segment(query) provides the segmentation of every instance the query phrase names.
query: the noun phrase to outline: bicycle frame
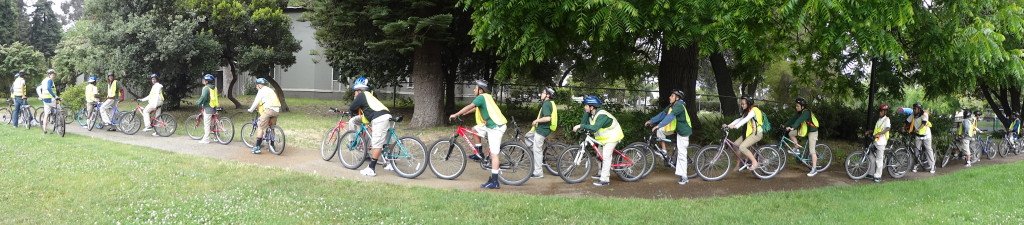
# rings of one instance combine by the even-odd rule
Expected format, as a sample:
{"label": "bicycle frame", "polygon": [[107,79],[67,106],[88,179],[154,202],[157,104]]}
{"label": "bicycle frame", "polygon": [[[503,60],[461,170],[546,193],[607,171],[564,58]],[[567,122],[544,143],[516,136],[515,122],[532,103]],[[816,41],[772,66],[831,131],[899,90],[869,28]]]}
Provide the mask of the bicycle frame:
{"label": "bicycle frame", "polygon": [[[604,160],[602,153],[598,147],[599,143],[596,139],[592,137],[592,134],[588,132],[585,136],[584,140],[579,144],[581,149],[587,149],[588,144],[594,151],[599,160]],[[621,153],[618,149],[614,149],[612,154],[621,155],[626,162],[613,164],[612,163],[611,167],[615,167],[632,166],[634,161],[627,156]],[[579,165],[582,160],[583,154],[579,154],[574,157],[573,165]]]}
{"label": "bicycle frame", "polygon": [[[159,123],[161,127],[167,125],[165,121],[159,120],[158,117],[161,113],[162,110],[158,106],[154,111],[150,113],[150,120],[151,124],[150,125],[155,128]],[[134,110],[140,114],[138,115],[142,115],[146,113],[144,113],[144,109],[141,105],[137,104]]]}
{"label": "bicycle frame", "polygon": [[[262,140],[269,141],[269,140],[273,140],[274,136],[273,129],[268,129],[265,131],[263,131],[264,133]],[[254,116],[253,122],[250,124],[252,124],[254,128],[249,135],[251,136],[255,135],[256,129],[258,126],[259,116],[257,115],[258,116]],[[272,121],[268,123],[268,128],[276,124]]]}
{"label": "bicycle frame", "polygon": [[[399,137],[393,128],[389,128],[384,138],[385,138],[384,146],[381,151],[382,156],[386,158],[407,158],[411,156],[405,151],[400,151],[406,147],[399,141],[398,142]],[[372,126],[368,126],[367,124],[359,123],[359,128],[356,134],[357,137],[365,137],[369,138],[372,131]],[[355,149],[360,143],[363,138],[356,138],[353,142],[348,144],[348,149]],[[343,129],[345,121],[339,121],[339,129]],[[390,150],[398,146],[400,150],[397,154],[393,151]],[[395,127],[396,121],[388,121],[391,123],[391,127]],[[392,144],[392,139],[395,142]]]}
{"label": "bicycle frame", "polygon": [[[218,118],[220,113],[219,112],[215,112],[215,113],[211,115],[211,127],[205,128],[208,129],[213,133],[217,133],[226,131],[227,130],[223,130],[223,125]],[[202,124],[202,120],[203,110],[201,109],[199,113],[196,115],[198,115],[196,120],[197,124],[198,125]]]}

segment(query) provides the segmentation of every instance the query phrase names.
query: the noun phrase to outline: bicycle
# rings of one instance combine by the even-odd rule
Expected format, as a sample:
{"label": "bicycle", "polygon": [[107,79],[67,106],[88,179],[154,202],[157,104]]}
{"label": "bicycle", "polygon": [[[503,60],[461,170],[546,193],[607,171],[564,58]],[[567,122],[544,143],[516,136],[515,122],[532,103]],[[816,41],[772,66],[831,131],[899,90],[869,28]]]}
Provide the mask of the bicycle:
{"label": "bicycle", "polygon": [[[52,126],[51,132],[57,134],[61,137],[65,137],[66,127],[66,117],[63,108],[60,103],[61,99],[59,97],[53,99],[55,106],[51,108],[50,113],[48,117],[48,124]],[[43,129],[44,134],[46,133],[45,126],[41,126]],[[43,116],[45,112],[40,112],[39,115]],[[41,111],[40,109],[36,111]]]}
{"label": "bicycle", "polygon": [[[979,143],[980,151],[980,153],[984,155],[986,159],[990,160],[994,159],[995,156],[997,152],[990,146],[993,146],[991,139],[991,135],[985,135],[985,138],[981,138],[981,137],[979,134],[974,142]],[[972,157],[972,159],[974,158],[976,157]],[[979,156],[979,160],[980,162],[980,158]]]}
{"label": "bicycle", "polygon": [[220,117],[220,113],[224,111],[222,107],[214,108],[215,112],[211,117],[211,122],[210,127],[204,127],[203,114],[202,108],[199,113],[192,115],[185,120],[186,127],[185,127],[187,135],[193,140],[197,140],[201,139],[203,134],[205,134],[205,129],[209,129],[210,135],[216,139],[219,144],[228,145],[233,141],[234,135],[234,126],[232,121],[227,117]]}
{"label": "bicycle", "polygon": [[[269,143],[268,149],[272,154],[277,155],[282,154],[286,146],[286,136],[284,131],[280,126],[275,125],[274,121],[270,121],[268,128],[264,132],[262,140]],[[255,147],[256,139],[256,128],[258,127],[259,115],[255,113],[252,122],[243,124],[240,131],[241,137],[244,144],[250,148]]]}
{"label": "bicycle", "polygon": [[[560,176],[566,183],[578,183],[582,181],[592,172],[598,172],[605,156],[601,153],[600,143],[594,137],[594,131],[580,129],[583,134],[583,139],[578,146],[569,147],[559,154],[556,165]],[[622,181],[631,182],[641,179],[647,167],[647,161],[644,154],[641,149],[629,146],[620,150],[616,149],[612,151],[613,157],[610,171],[614,172]],[[589,146],[593,151],[585,151]],[[592,165],[597,163],[598,167]]]}
{"label": "bicycle", "polygon": [[[774,149],[783,157],[792,156],[796,160],[808,168],[820,172],[826,171],[830,166],[832,162],[833,154],[831,147],[823,143],[819,140],[815,146],[815,150],[817,157],[817,168],[811,168],[813,163],[813,159],[810,155],[809,148],[805,145],[800,146],[800,149],[795,147],[800,144],[796,141],[789,139],[787,132],[781,132],[782,134],[778,143],[769,145],[767,146]],[[781,167],[784,168],[788,160],[783,158]],[[807,143],[809,144],[809,139]]]}
{"label": "bicycle", "polygon": [[[741,162],[740,169],[747,168],[753,163],[739,152],[739,145],[728,139],[729,132],[728,128],[722,128],[724,134],[719,145],[710,145],[703,148],[698,152],[695,161],[695,169],[700,177],[707,181],[715,181],[723,179],[729,172],[732,162],[730,154],[726,153],[726,147],[732,150],[734,155],[741,158]],[[763,146],[751,152],[759,163],[760,167],[751,170],[752,174],[759,179],[769,179],[775,176],[783,167],[785,157],[781,155],[769,146]]]}
{"label": "bicycle", "polygon": [[[155,129],[157,135],[164,137],[168,137],[175,132],[177,123],[172,114],[162,113],[161,106],[157,106],[155,110],[150,113],[151,126]],[[132,113],[122,117],[121,124],[122,132],[128,135],[133,135],[141,129],[143,125],[141,116],[144,112],[144,107],[143,107],[137,103],[135,109]],[[152,116],[153,114],[157,114],[157,116]]]}
{"label": "bicycle", "polygon": [[[864,178],[876,167],[875,160],[877,150],[873,142],[873,136],[861,137],[866,140],[864,148],[850,153],[847,157],[845,163],[845,167],[848,177],[854,180],[859,180]],[[891,148],[884,150],[884,167],[888,172],[890,176],[897,179],[905,176],[912,162],[911,157],[907,151],[894,150]]]}
{"label": "bicycle", "polygon": [[0,123],[7,124],[11,124],[13,121],[13,113],[12,111],[15,104],[13,99],[8,98],[6,101],[7,107],[3,108],[0,108]]}
{"label": "bicycle", "polygon": [[[655,133],[652,134],[644,138],[644,142],[635,142],[626,146],[632,146],[643,150],[647,161],[642,177],[647,177],[653,170],[659,158],[666,168],[676,168],[677,156],[677,149],[670,147],[671,151],[661,148],[660,142],[663,141],[668,145],[674,145],[672,139],[659,139]],[[694,168],[694,160],[698,151],[700,150],[701,146],[693,144],[691,144],[686,147],[687,153],[687,178],[694,178],[699,176]]]}
{"label": "bicycle", "polygon": [[[329,128],[322,139],[320,148],[321,152],[321,156],[324,161],[329,161],[335,156],[338,151],[338,141],[343,133],[349,129],[345,128],[349,121],[343,119],[347,116],[351,116],[349,112],[344,112],[335,127]],[[341,112],[339,109],[333,107],[328,109],[328,112],[336,113]],[[368,139],[364,134],[361,138]],[[363,143],[368,143],[368,141],[364,141]]]}
{"label": "bicycle", "polygon": [[[910,168],[912,172],[917,172],[919,167],[924,171],[929,171],[934,169],[928,167],[928,152],[918,147],[913,140],[916,137],[909,133],[903,132],[896,132],[892,135],[898,135],[898,138],[891,144],[889,149],[895,149],[905,151],[911,159],[909,168]],[[937,160],[935,164],[939,164]]]}
{"label": "bicycle", "polygon": [[[402,121],[403,117],[390,117],[391,128],[387,129],[383,145],[381,151],[380,159],[386,164],[391,166],[396,174],[404,178],[412,179],[417,177],[424,172],[429,160],[426,154],[425,145],[418,138],[409,136],[399,137],[393,128],[397,123]],[[356,169],[369,159],[372,152],[368,136],[373,129],[365,124],[359,123],[357,131],[347,131],[339,137],[335,136],[324,141],[332,144],[331,149],[338,153],[339,159],[344,167],[350,169]]]}
{"label": "bicycle", "polygon": [[34,111],[39,111],[41,110],[36,108],[28,104],[23,104],[21,107],[21,112],[19,115],[19,123],[24,125],[25,129],[30,129],[33,124],[39,125],[41,122],[35,115]]}
{"label": "bicycle", "polygon": [[[448,139],[441,139],[434,143],[428,153],[428,164],[431,170],[438,178],[450,180],[454,179],[460,176],[465,170],[467,162],[467,156],[462,144],[456,143],[460,137],[470,146],[476,146],[469,138],[469,135],[483,138],[483,136],[463,126],[465,122],[460,118],[455,118],[461,123],[456,126],[454,134]],[[531,177],[533,170],[533,161],[532,152],[528,151],[525,146],[514,141],[511,141],[500,144],[499,150],[499,168],[502,170],[499,174],[499,180],[506,185],[520,185],[524,183]],[[481,160],[478,161],[482,169],[486,170],[490,170],[491,164],[489,150],[481,154],[474,147],[474,154],[480,154]]]}
{"label": "bicycle", "polygon": [[1019,141],[1014,141],[1018,138],[1011,133],[1007,132],[997,145],[997,151],[1001,157],[1005,157],[1011,153],[1016,154],[1014,155],[1019,155],[1021,150],[1020,151],[1021,146]]}
{"label": "bicycle", "polygon": [[[565,144],[546,140],[544,146],[542,153],[541,167],[545,169],[549,173],[555,176],[559,176],[557,169],[553,166],[556,162],[558,154],[569,146]],[[532,151],[534,142],[533,137],[525,134],[519,127],[514,118],[510,118],[509,122],[514,129],[513,140],[518,142],[529,149],[532,155]]]}
{"label": "bicycle", "polygon": [[[951,143],[942,154],[941,153],[942,157],[940,167],[944,167],[947,166],[951,159],[957,158],[955,159],[963,158],[961,152],[965,150],[961,148],[960,142],[962,137],[955,136],[953,132],[949,132],[949,137],[957,137],[947,143]],[[971,163],[977,162],[979,159],[980,147],[978,142],[972,142],[968,150],[971,151],[972,158]]]}

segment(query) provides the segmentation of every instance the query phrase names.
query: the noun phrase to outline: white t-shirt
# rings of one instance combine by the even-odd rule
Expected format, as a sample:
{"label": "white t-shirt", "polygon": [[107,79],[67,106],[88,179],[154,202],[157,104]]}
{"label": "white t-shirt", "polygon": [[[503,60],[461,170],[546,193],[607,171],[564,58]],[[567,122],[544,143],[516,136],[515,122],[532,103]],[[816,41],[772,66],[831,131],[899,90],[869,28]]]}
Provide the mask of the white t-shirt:
{"label": "white t-shirt", "polygon": [[19,77],[13,82],[12,87],[12,96],[20,96],[27,95],[25,84],[26,82],[24,78],[20,77]]}
{"label": "white t-shirt", "polygon": [[[928,117],[929,119],[928,113],[924,113],[922,116],[915,119],[913,114],[907,117],[906,121],[913,124],[912,126],[918,126],[920,127],[915,127],[915,129],[924,129],[925,131],[925,135],[920,138],[927,139],[932,137],[931,131],[930,133],[930,128],[925,125],[925,121],[929,121]],[[917,131],[912,131],[913,134],[917,134]]]}
{"label": "white t-shirt", "polygon": [[162,93],[162,89],[163,85],[160,83],[155,83],[152,87],[150,92],[148,96],[142,99],[139,100],[142,101],[147,101],[152,104],[157,104],[162,103],[163,99]]}

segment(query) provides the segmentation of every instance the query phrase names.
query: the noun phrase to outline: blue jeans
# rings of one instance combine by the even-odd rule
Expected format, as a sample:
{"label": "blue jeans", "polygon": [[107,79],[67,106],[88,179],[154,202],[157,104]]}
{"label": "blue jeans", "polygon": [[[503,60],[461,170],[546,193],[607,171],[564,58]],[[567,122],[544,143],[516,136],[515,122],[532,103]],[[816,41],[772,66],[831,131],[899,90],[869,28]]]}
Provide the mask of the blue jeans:
{"label": "blue jeans", "polygon": [[15,104],[14,105],[15,107],[13,111],[13,119],[12,117],[13,122],[13,126],[17,127],[18,125],[19,119],[19,115],[23,104],[24,105],[25,104],[25,100],[23,98],[19,97],[15,97],[14,100]]}

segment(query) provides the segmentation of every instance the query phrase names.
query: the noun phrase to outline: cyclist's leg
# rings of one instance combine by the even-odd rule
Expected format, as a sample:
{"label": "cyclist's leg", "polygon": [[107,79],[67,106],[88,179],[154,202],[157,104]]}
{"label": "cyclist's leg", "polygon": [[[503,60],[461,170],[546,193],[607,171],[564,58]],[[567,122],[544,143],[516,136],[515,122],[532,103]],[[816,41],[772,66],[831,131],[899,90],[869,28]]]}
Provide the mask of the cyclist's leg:
{"label": "cyclist's leg", "polygon": [[156,109],[159,104],[158,104],[154,102],[147,105],[143,110],[142,117],[143,115],[144,128],[147,129],[152,129],[151,119],[151,115]]}
{"label": "cyclist's leg", "polygon": [[750,150],[750,147],[754,146],[758,142],[762,139],[763,135],[762,133],[756,133],[751,135],[744,140],[739,144],[740,152],[744,154],[751,162],[751,169],[758,168],[759,164],[754,156]]}
{"label": "cyclist's leg", "polygon": [[532,132],[527,135],[533,135],[533,147],[532,145],[534,169],[532,174],[535,178],[543,175],[542,162],[543,164],[543,147],[546,137],[536,132]]}
{"label": "cyclist's leg", "polygon": [[113,106],[114,100],[112,99],[106,99],[102,104],[100,108],[100,112],[101,118],[104,124],[111,124],[110,117],[108,110],[109,109]]}
{"label": "cyclist's leg", "polygon": [[15,106],[14,106],[12,118],[13,126],[16,127],[19,125],[20,114],[22,106],[24,103],[23,99],[20,97],[16,97],[15,96],[14,101]]}
{"label": "cyclist's leg", "polygon": [[[44,112],[42,120],[43,124],[41,124],[41,128],[42,128],[44,133],[46,133],[46,124],[50,122],[49,120],[49,116],[54,108],[55,106],[53,99],[47,99],[45,100],[44,101]],[[50,102],[45,102],[48,101]]]}
{"label": "cyclist's leg", "polygon": [[932,146],[932,139],[931,135],[924,137],[924,138],[922,142],[924,147],[922,150],[926,151],[928,158],[929,167],[931,171],[935,171],[935,159],[934,152]]}
{"label": "cyclist's leg", "polygon": [[474,154],[486,155],[487,153],[483,151],[483,142],[481,136],[486,136],[487,136],[488,132],[491,128],[488,128],[484,125],[477,125],[473,127],[474,133],[475,131],[479,136],[471,135],[469,136],[473,136],[475,143],[474,150]]}
{"label": "cyclist's leg", "polygon": [[[740,150],[741,149],[732,149],[736,156],[735,158],[737,167],[739,169],[743,167],[742,159],[743,155]],[[732,142],[737,145],[744,142],[745,138],[742,134],[741,134],[737,139]],[[729,148],[730,146],[727,145],[723,147]]]}
{"label": "cyclist's leg", "polygon": [[818,139],[818,132],[808,132],[807,136],[809,141],[807,148],[809,149],[809,154],[811,155],[812,163],[812,170],[816,170],[818,158],[816,152],[816,146]]}
{"label": "cyclist's leg", "polygon": [[349,131],[357,131],[359,126],[358,127],[359,124],[357,123],[361,123],[361,116],[352,116],[349,121],[348,128]]}
{"label": "cyclist's leg", "polygon": [[799,130],[795,129],[793,130],[792,130],[787,133],[790,140],[798,146],[798,148],[802,146],[799,145],[800,143],[799,139],[796,137],[799,132]]}
{"label": "cyclist's leg", "polygon": [[491,165],[492,173],[496,174],[499,168],[499,155],[501,142],[501,138],[503,137],[507,127],[506,125],[500,125],[492,128],[487,129],[486,133],[488,145],[488,149],[491,156]]}
{"label": "cyclist's leg", "polygon": [[964,154],[967,162],[969,163],[971,160],[972,154],[971,156],[970,144],[971,140],[972,139],[965,137],[961,139],[961,144],[962,154]]}
{"label": "cyclist's leg", "polygon": [[616,146],[618,142],[612,142],[602,145],[602,165],[599,175],[600,173],[599,182],[609,182],[610,178],[611,164],[614,158],[613,154]]}
{"label": "cyclist's leg", "polygon": [[659,139],[659,141],[661,145],[661,149],[667,152],[668,150],[667,145],[668,144],[663,141],[664,140],[668,137],[666,136],[673,133],[671,133],[665,132],[665,128],[661,128],[656,130],[656,135]]}
{"label": "cyclist's leg", "polygon": [[374,128],[371,133],[371,149],[372,147],[371,162],[369,168],[372,170],[374,170],[377,163],[380,158],[382,148],[385,143],[385,138],[387,134],[388,129],[390,129],[390,124],[389,120],[393,117],[389,114],[378,116],[378,117],[371,121],[372,127]]}
{"label": "cyclist's leg", "polygon": [[210,133],[212,121],[212,117],[214,113],[215,110],[212,108],[205,108],[204,106],[202,114],[203,124],[203,128],[204,134],[200,141],[201,142],[209,142]]}
{"label": "cyclist's leg", "polygon": [[689,143],[689,136],[685,136],[677,135],[676,146],[677,154],[675,175],[682,177],[685,179],[687,178],[687,163],[688,158],[687,153],[687,147]]}
{"label": "cyclist's leg", "polygon": [[885,165],[884,161],[885,155],[884,155],[886,143],[874,142],[875,152],[874,156],[875,164],[874,172],[872,176],[877,179],[881,178]]}

